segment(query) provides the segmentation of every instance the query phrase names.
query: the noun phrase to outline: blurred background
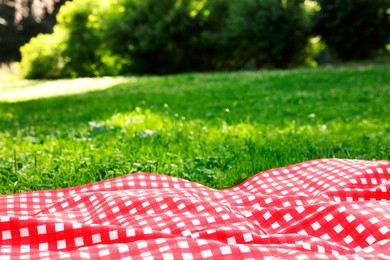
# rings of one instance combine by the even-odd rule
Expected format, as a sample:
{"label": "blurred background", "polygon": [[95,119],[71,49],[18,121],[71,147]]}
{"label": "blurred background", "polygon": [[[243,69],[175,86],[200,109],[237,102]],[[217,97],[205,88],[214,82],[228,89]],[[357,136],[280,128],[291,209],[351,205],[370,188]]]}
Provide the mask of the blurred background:
{"label": "blurred background", "polygon": [[75,77],[138,74],[166,74],[193,71],[226,71],[246,69],[312,67],[324,64],[336,64],[340,62],[364,60],[388,56],[390,39],[390,0],[186,0],[67,0],[0,0],[0,63],[21,62],[23,76],[27,78],[62,78]]}

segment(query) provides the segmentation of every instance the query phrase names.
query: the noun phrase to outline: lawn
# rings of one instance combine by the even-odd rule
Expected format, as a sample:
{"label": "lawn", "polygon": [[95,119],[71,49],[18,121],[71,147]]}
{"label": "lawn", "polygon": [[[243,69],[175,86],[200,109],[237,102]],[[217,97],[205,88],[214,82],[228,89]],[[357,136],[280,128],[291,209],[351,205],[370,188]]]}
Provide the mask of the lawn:
{"label": "lawn", "polygon": [[11,78],[0,82],[0,194],[75,186],[136,172],[155,172],[188,179],[218,189],[233,186],[260,171],[318,158],[390,159],[390,64],[372,66],[361,66],[273,71],[190,74],[170,76],[151,76],[120,78],[83,79],[52,81],[27,81]]}

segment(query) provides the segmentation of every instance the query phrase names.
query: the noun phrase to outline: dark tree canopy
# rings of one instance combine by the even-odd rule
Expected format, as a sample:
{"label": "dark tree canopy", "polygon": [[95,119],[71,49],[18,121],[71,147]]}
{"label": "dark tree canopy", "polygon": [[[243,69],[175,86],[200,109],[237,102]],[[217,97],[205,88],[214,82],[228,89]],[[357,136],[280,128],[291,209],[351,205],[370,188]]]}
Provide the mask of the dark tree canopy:
{"label": "dark tree canopy", "polygon": [[390,39],[390,0],[346,0],[342,1],[336,0],[316,0],[321,8],[315,15],[313,23],[315,32],[320,35],[331,51],[335,53],[338,57],[344,60],[366,59],[376,54],[378,50],[384,50]]}
{"label": "dark tree canopy", "polygon": [[0,62],[5,62],[16,61],[20,59],[20,55],[19,48],[33,37],[40,33],[51,33],[55,22],[55,16],[59,8],[66,0],[0,0]]}

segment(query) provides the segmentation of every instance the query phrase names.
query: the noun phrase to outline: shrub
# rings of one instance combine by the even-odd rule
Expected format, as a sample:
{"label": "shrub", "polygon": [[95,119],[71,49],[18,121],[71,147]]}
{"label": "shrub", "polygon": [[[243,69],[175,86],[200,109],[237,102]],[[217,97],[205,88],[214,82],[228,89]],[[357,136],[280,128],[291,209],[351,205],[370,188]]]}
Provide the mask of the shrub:
{"label": "shrub", "polygon": [[327,45],[339,58],[347,60],[368,58],[379,49],[384,48],[390,39],[390,0],[346,0],[342,1],[336,0],[318,0],[321,9],[315,13],[314,20],[314,32],[320,35]]}
{"label": "shrub", "polygon": [[91,76],[114,75],[118,74],[121,66],[121,59],[112,55],[110,50],[106,47],[106,34],[105,27],[111,17],[112,8],[116,8],[116,0],[107,1],[89,0],[77,0],[72,2],[68,2],[61,10],[57,17],[58,21],[58,26],[67,32],[68,38],[64,55],[69,61],[67,68],[73,76]]}
{"label": "shrub", "polygon": [[304,61],[303,52],[308,40],[308,33],[307,18],[302,7],[302,1],[287,0],[285,1],[263,0],[234,0],[231,5],[226,27],[225,32],[227,40],[227,48],[232,52],[231,66],[238,67],[249,66],[257,68],[266,67],[277,67],[286,68],[297,64]]}
{"label": "shrub", "polygon": [[142,1],[132,0],[123,0],[124,11],[118,15],[110,25],[109,33],[110,47],[118,56],[131,57],[131,62],[125,70],[135,73],[172,73],[195,70],[209,70],[215,68],[218,62],[216,58],[219,40],[218,32],[222,24],[219,17],[214,16],[214,12],[219,14],[227,11],[227,1],[221,0],[184,0],[180,1],[172,0],[146,0]]}
{"label": "shrub", "polygon": [[54,33],[49,35],[41,35],[33,39],[22,48],[22,67],[25,77],[30,78],[51,78],[117,75],[121,69],[122,59],[112,54],[105,44],[105,25],[110,18],[109,14],[116,4],[115,0],[108,1],[88,0],[76,0],[67,2],[61,8],[57,17],[57,23],[54,29]]}
{"label": "shrub", "polygon": [[26,76],[31,78],[42,77],[50,78],[113,75],[132,73],[145,74],[163,74],[180,72],[238,68],[251,63],[255,68],[265,67],[288,67],[302,63],[305,59],[305,47],[308,39],[306,15],[302,7],[303,0],[286,0],[282,1],[266,0],[111,0],[104,1],[94,0],[75,0],[66,2],[59,12],[53,34],[39,36],[23,47],[22,62]]}
{"label": "shrub", "polygon": [[40,34],[36,37],[32,38],[29,43],[21,47],[20,50],[22,57],[21,63],[22,73],[25,78],[33,79],[42,78],[57,78],[67,76],[64,70],[67,62],[64,58],[63,55],[66,39],[66,35],[62,31],[56,30],[53,34]]}

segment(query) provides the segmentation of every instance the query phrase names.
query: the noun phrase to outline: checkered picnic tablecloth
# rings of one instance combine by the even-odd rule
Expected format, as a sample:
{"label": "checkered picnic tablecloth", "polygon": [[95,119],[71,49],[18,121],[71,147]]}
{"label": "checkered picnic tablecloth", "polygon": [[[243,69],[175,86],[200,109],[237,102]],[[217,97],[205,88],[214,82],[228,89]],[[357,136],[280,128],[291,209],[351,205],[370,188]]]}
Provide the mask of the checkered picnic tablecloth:
{"label": "checkered picnic tablecloth", "polygon": [[226,259],[390,259],[390,162],[334,159],[320,159],[259,173],[241,184],[225,190],[216,190],[191,182],[162,175],[142,173],[134,174],[74,188],[0,196],[0,259],[81,259],[85,258],[100,259],[199,259],[203,258]]}

